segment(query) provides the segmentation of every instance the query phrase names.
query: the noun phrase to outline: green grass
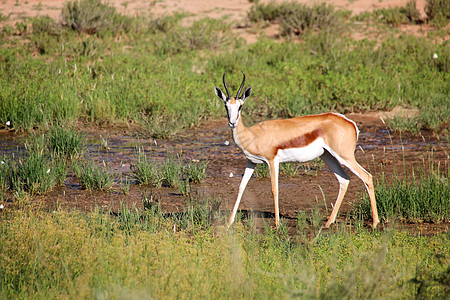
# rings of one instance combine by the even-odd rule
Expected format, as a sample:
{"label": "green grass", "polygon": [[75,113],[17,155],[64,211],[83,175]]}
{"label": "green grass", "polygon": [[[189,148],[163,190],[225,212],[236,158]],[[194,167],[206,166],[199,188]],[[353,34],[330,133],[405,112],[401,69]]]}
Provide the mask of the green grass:
{"label": "green grass", "polygon": [[[439,223],[448,222],[450,219],[450,191],[448,179],[450,174],[447,164],[442,170],[440,165],[431,161],[428,169],[424,167],[414,168],[411,170],[406,170],[402,177],[396,174],[392,177],[385,174],[380,179],[376,181],[375,190],[378,212],[381,220],[388,221],[398,220],[417,223],[426,222]],[[352,214],[357,218],[362,218],[366,219],[370,217],[370,206],[368,197],[364,196],[362,202],[358,203],[354,206]]]}
{"label": "green grass", "polygon": [[76,162],[74,166],[74,170],[80,182],[81,187],[85,189],[91,190],[95,190],[108,191],[110,190],[114,182],[112,175],[108,169],[107,171],[106,165],[102,167],[92,160],[84,162]]}
{"label": "green grass", "polygon": [[206,178],[206,169],[208,162],[206,161],[196,161],[183,159],[181,154],[176,155],[172,154],[167,154],[164,162],[158,163],[154,160],[148,157],[147,154],[139,149],[137,160],[131,167],[132,174],[137,183],[147,185],[159,187],[163,186],[173,188],[178,188],[182,195],[190,195],[190,183],[198,184]]}
{"label": "green grass", "polygon": [[450,20],[450,5],[448,1],[442,0],[427,0],[427,2],[425,6],[425,12],[430,22],[433,26],[439,27],[443,27],[447,26]]}
{"label": "green grass", "polygon": [[389,110],[398,105],[419,108],[418,127],[442,131],[449,119],[449,111],[441,109],[448,100],[450,87],[448,78],[450,50],[446,42],[435,41],[431,32],[429,38],[394,34],[388,30],[377,40],[350,38],[346,15],[333,9],[333,28],[342,27],[342,34],[321,28],[302,32],[301,42],[279,41],[261,39],[255,44],[247,45],[232,32],[231,25],[223,21],[204,19],[184,28],[179,21],[185,16],[179,14],[162,18],[136,17],[130,30],[121,31],[121,38],[116,38],[114,25],[107,25],[106,34],[78,33],[47,18],[28,19],[24,21],[25,33],[19,36],[17,28],[3,30],[0,45],[0,86],[0,126],[4,128],[9,120],[16,131],[30,131],[37,128],[47,128],[59,124],[65,125],[80,120],[93,123],[126,122],[140,123],[143,135],[157,138],[170,138],[183,128],[197,126],[203,120],[225,116],[223,108],[212,92],[212,87],[220,84],[223,71],[228,70],[230,88],[236,90],[240,81],[240,70],[246,70],[248,84],[253,86],[253,94],[243,113],[253,120],[286,117],[332,110],[344,113],[352,111]]}
{"label": "green grass", "polygon": [[158,172],[156,163],[151,159],[149,159],[147,155],[143,150],[139,149],[138,157],[136,162],[131,165],[131,171],[134,178],[137,184],[153,185],[157,185],[158,176]]}
{"label": "green grass", "polygon": [[48,141],[48,147],[51,154],[58,157],[71,158],[75,158],[81,155],[84,142],[84,137],[72,128],[67,129],[63,127],[59,126],[55,126],[49,130],[47,135]]}
{"label": "green grass", "polygon": [[1,296],[7,298],[109,298],[132,297],[212,299],[223,298],[358,298],[445,298],[450,246],[448,235],[444,233],[431,236],[420,236],[393,229],[385,232],[376,232],[360,229],[354,232],[341,229],[301,240],[287,235],[286,231],[267,229],[264,234],[258,234],[238,222],[232,231],[196,224],[196,218],[204,212],[188,214],[186,230],[175,225],[173,218],[163,218],[157,208],[144,214],[124,207],[116,217],[94,211],[89,213],[58,211],[48,213],[37,210],[21,210],[11,211],[0,218],[0,244]]}
{"label": "green grass", "polygon": [[53,159],[41,153],[35,152],[31,152],[23,157],[3,157],[2,161],[5,163],[0,166],[0,185],[2,188],[9,189],[14,192],[26,192],[32,195],[45,193],[51,190],[54,186],[62,184],[65,180],[68,169],[64,161],[57,159]]}

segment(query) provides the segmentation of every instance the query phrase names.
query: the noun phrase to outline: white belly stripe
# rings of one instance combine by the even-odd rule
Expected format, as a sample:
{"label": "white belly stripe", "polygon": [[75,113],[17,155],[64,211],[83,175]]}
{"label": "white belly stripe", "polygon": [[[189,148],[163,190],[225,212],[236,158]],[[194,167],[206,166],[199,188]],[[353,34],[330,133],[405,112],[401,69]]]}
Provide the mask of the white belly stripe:
{"label": "white belly stripe", "polygon": [[322,138],[319,138],[307,146],[299,148],[293,148],[283,149],[278,151],[277,156],[280,160],[280,162],[304,162],[312,160],[320,156],[324,153],[324,149],[325,143]]}

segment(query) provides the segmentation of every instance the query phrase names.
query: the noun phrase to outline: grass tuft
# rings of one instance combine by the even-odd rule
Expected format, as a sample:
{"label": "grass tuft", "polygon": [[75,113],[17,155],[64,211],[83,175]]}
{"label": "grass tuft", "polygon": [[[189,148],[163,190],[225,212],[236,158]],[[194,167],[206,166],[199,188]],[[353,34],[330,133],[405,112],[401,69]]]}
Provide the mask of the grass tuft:
{"label": "grass tuft", "polygon": [[[397,177],[388,179],[384,175],[381,179],[375,186],[375,191],[378,211],[380,218],[386,221],[390,221],[397,219],[405,221],[418,223],[425,222],[441,223],[450,221],[450,191],[448,179],[450,174],[447,166],[443,174],[439,169],[439,165],[431,165],[427,173],[424,169],[413,170],[403,178]],[[368,197],[365,195],[362,201],[354,206],[352,214],[357,218],[369,218],[371,214],[370,206]]]}
{"label": "grass tuft", "polygon": [[89,190],[94,190],[109,191],[113,185],[114,181],[109,171],[104,168],[100,166],[92,160],[81,163],[74,163],[74,170],[79,180],[82,187]]}

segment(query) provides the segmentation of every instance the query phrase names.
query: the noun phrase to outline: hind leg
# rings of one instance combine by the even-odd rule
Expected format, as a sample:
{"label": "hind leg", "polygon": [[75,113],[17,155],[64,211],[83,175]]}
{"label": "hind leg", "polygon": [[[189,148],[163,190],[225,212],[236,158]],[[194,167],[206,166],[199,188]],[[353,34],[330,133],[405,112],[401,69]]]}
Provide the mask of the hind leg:
{"label": "hind leg", "polygon": [[376,201],[373,182],[372,175],[359,165],[354,157],[351,159],[345,160],[344,165],[348,168],[364,182],[366,188],[369,195],[372,212],[373,222],[373,229],[378,225],[379,221],[377,210]]}
{"label": "hind leg", "polygon": [[338,160],[327,151],[325,151],[321,158],[327,165],[337,178],[339,182],[339,193],[331,214],[328,220],[324,226],[325,228],[329,228],[330,225],[335,222],[336,217],[340,207],[343,199],[347,190],[350,178],[340,164]]}

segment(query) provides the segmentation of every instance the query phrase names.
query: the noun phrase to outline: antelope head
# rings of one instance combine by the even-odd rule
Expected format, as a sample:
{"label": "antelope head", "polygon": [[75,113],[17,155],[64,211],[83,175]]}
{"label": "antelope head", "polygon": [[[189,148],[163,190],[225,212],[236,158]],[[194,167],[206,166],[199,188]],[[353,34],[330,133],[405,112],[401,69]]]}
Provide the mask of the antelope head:
{"label": "antelope head", "polygon": [[226,72],[224,72],[223,77],[223,82],[227,95],[226,95],[217,87],[215,87],[215,93],[224,103],[227,111],[228,123],[230,128],[236,128],[240,118],[241,114],[241,110],[244,103],[246,99],[250,96],[252,91],[252,87],[247,87],[241,96],[240,94],[245,82],[245,75],[243,71],[243,80],[237,93],[235,97],[230,97],[230,93],[227,86],[225,79]]}

